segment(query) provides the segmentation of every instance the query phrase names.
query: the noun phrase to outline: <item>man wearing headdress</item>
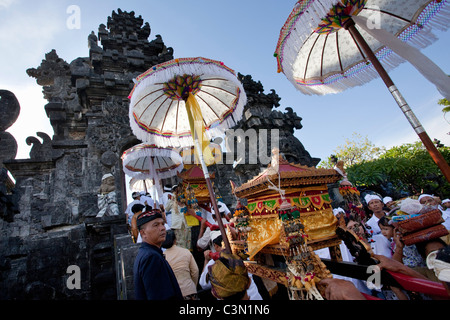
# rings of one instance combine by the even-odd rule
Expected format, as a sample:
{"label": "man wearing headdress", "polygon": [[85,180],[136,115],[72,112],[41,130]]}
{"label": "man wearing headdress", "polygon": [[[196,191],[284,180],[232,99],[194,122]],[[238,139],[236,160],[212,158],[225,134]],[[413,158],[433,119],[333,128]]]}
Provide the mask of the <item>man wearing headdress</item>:
{"label": "man wearing headdress", "polygon": [[131,225],[131,221],[134,214],[132,211],[132,207],[136,204],[141,204],[140,199],[141,196],[139,192],[133,192],[132,195],[133,201],[128,204],[126,210],[125,209],[125,213],[127,216],[127,222],[130,227]]}
{"label": "man wearing headdress", "polygon": [[159,204],[158,201],[154,200],[149,193],[144,192],[146,191],[141,191],[140,193],[141,197],[140,198],[140,202],[145,206],[150,208],[148,208],[149,210],[153,209],[157,209],[159,208]]}
{"label": "man wearing headdress", "polygon": [[366,202],[369,209],[373,212],[372,216],[366,223],[371,229],[373,231],[373,235],[375,235],[381,233],[381,230],[378,224],[379,219],[387,214],[386,213],[383,209],[384,208],[384,204],[382,200],[378,195],[368,194],[364,197],[364,198]]}
{"label": "man wearing headdress", "polygon": [[[208,266],[207,280],[211,286],[211,292],[216,299],[225,300],[262,300],[262,299],[256,287],[251,279],[241,258],[234,254],[230,254],[222,251],[218,259],[216,259],[214,263]],[[249,289],[253,283],[254,290],[249,290]]]}
{"label": "man wearing headdress", "polygon": [[174,196],[172,192],[172,190],[173,188],[176,192],[177,185],[172,186],[172,187],[169,185],[165,185],[163,189],[163,194],[160,199],[159,203],[165,208],[167,204],[168,201]]}
{"label": "man wearing headdress", "polygon": [[191,250],[192,248],[191,229],[186,220],[185,213],[188,213],[188,208],[186,205],[184,195],[175,191],[174,197],[168,200],[165,210],[170,212],[171,219],[171,223],[170,228],[175,231],[178,246]]}
{"label": "man wearing headdress", "polygon": [[[446,230],[450,230],[450,209],[447,208],[448,204],[450,201],[449,199],[444,199],[442,202],[440,198],[433,195],[427,194],[421,194],[418,199],[420,203],[421,204],[425,207],[429,209],[438,209],[441,211],[442,217],[444,221],[442,224],[448,229]],[[446,244],[450,244],[450,235],[445,236],[441,238]]]}
{"label": "man wearing headdress", "polygon": [[390,210],[394,209],[396,207],[396,203],[393,199],[392,197],[388,196],[387,196],[382,199],[384,200],[382,200],[386,207]]}
{"label": "man wearing headdress", "polygon": [[[215,248],[212,242],[213,239],[220,233],[218,223],[219,216],[213,211],[211,216],[213,220],[208,221],[209,219],[202,219],[202,226],[198,238],[197,242],[197,246],[202,250],[209,249],[213,252],[215,252]],[[230,222],[226,219],[225,214],[226,211],[224,206],[219,206],[219,211],[220,217],[225,228]],[[210,226],[207,226],[206,221],[210,222]]]}
{"label": "man wearing headdress", "polygon": [[170,200],[174,198],[174,194],[172,192],[174,189],[176,192],[177,184],[172,187],[170,185],[166,185],[163,189],[163,194],[160,199],[159,204],[160,208],[165,212],[167,224],[170,228],[172,225],[172,219],[171,210],[168,209],[168,204]]}
{"label": "man wearing headdress", "polygon": [[133,271],[134,275],[134,281],[135,299],[140,300],[183,300],[180,288],[174,273],[169,264],[164,257],[161,248],[162,243],[166,240],[166,230],[163,217],[159,209],[154,209],[151,211],[142,213],[137,218],[137,226],[142,239],[142,244],[135,259]]}
{"label": "man wearing headdress", "polygon": [[423,205],[432,207],[433,209],[437,209],[439,204],[441,202],[439,198],[433,195],[422,193],[418,198],[419,202]]}

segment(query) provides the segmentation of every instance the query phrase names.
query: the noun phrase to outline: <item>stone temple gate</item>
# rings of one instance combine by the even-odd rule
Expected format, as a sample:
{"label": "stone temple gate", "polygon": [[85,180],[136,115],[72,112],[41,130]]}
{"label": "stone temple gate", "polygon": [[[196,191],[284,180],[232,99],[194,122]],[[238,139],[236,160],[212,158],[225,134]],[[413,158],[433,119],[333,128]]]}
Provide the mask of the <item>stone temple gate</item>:
{"label": "stone temple gate", "polygon": [[[117,236],[128,234],[124,211],[126,204],[126,186],[120,157],[124,150],[140,142],[131,132],[128,115],[128,95],[133,85],[132,79],[156,64],[173,59],[173,49],[165,45],[160,34],[150,41],[151,27],[133,12],[124,12],[119,9],[108,18],[107,23],[99,26],[97,34],[93,32],[88,36],[89,56],[78,58],[68,63],[53,50],[46,54],[40,66],[27,70],[28,75],[36,79],[38,85],[43,86],[43,93],[46,100],[45,110],[54,131],[53,138],[39,131],[36,137],[28,137],[26,143],[31,146],[30,159],[15,159],[18,144],[6,130],[17,118],[20,108],[19,102],[11,92],[0,90],[0,159],[1,165],[0,180],[0,289],[0,299],[115,299],[119,297],[116,276],[115,247]],[[253,80],[251,75],[239,75],[248,97],[243,119],[236,128],[261,130],[279,128],[280,150],[289,161],[311,166],[316,166],[320,159],[312,158],[299,140],[294,137],[294,130],[302,129],[301,118],[289,107],[285,112],[277,111],[280,99],[274,90],[265,95],[262,83]],[[232,208],[234,204],[230,191],[229,179],[241,184],[260,172],[261,165],[238,164],[234,169],[231,164],[213,165],[217,184],[224,200]],[[120,215],[95,218],[98,212],[97,199],[102,177],[109,172],[114,176],[115,199]],[[80,269],[80,287],[68,286],[70,265]],[[9,178],[6,169],[14,176],[15,183]]]}

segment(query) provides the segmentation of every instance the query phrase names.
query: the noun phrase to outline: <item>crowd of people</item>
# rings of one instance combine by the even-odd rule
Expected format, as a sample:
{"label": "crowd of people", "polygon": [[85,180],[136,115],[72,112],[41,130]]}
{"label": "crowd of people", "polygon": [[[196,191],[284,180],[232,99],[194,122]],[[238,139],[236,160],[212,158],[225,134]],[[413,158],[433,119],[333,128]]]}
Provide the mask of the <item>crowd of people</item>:
{"label": "crowd of people", "polygon": [[[182,193],[177,192],[178,186],[164,186],[164,192],[159,201],[153,199],[146,192],[134,192],[132,196],[133,200],[127,207],[126,212],[130,233],[135,243],[141,243],[140,253],[137,257],[134,270],[135,280],[136,299],[158,299],[181,298],[186,300],[209,299],[216,299],[218,295],[211,284],[208,272],[215,264],[222,249],[222,236],[217,223],[218,215],[216,215],[213,208],[197,206],[197,210],[188,207]],[[231,212],[223,202],[219,201],[218,206],[220,217],[224,226],[230,225]],[[249,293],[245,296],[253,299],[262,299],[250,275],[245,274],[249,279]],[[155,224],[153,231],[159,234],[165,232],[165,238],[148,238],[143,226]],[[161,292],[158,283],[174,284],[173,277],[177,280],[179,291],[168,284]],[[149,281],[155,277],[158,277],[158,281]],[[230,227],[229,231],[235,233],[234,229]],[[151,259],[152,263],[144,262]],[[218,279],[217,275],[214,279]]]}
{"label": "crowd of people", "polygon": [[[127,207],[128,220],[132,237],[135,242],[141,244],[134,266],[135,299],[161,300],[172,299],[183,300],[213,299],[232,300],[254,300],[273,299],[262,279],[247,272],[241,257],[224,251],[222,235],[217,224],[217,219],[221,219],[227,230],[234,236],[236,232],[230,223],[231,212],[223,202],[218,202],[219,214],[209,207],[188,208],[182,194],[178,192],[176,186],[165,186],[163,196],[157,201],[145,194],[133,193],[133,200]],[[364,206],[358,192],[348,181],[342,181],[340,190],[344,200],[341,207],[335,208],[333,211],[338,220],[354,233],[371,248],[382,269],[398,272],[417,278],[435,281],[444,284],[450,295],[450,264],[449,235],[411,245],[405,245],[392,217],[413,216],[421,212],[438,209],[441,213],[444,226],[450,230],[450,199],[442,200],[432,195],[422,194],[418,197],[394,200],[389,196],[382,197],[377,193],[366,194],[364,198]],[[366,299],[368,294],[386,300],[409,299],[436,299],[431,295],[412,293],[399,287],[382,286],[377,287],[366,281],[333,274],[333,279],[324,279],[319,284],[324,288],[323,292],[325,299]],[[344,243],[340,245],[343,261],[354,262],[355,260]],[[325,249],[315,251],[319,257],[327,258],[330,252]],[[280,292],[278,299],[287,299],[288,295]]]}
{"label": "crowd of people", "polygon": [[[377,260],[387,262],[390,267],[417,278],[440,282],[434,271],[427,262],[427,258],[432,254],[447,250],[450,243],[450,238],[449,234],[442,236],[435,236],[428,234],[424,239],[413,244],[405,244],[402,235],[404,235],[398,226],[398,222],[434,211],[439,213],[441,218],[440,222],[445,228],[450,231],[450,199],[443,200],[433,195],[423,193],[418,196],[396,199],[388,195],[383,197],[375,192],[366,193],[364,197],[360,197],[360,193],[345,177],[341,182],[339,189],[343,199],[340,207],[333,209],[335,216],[344,223],[347,229],[351,230],[366,244],[370,247]],[[374,287],[372,283],[347,277],[338,276],[334,277],[349,282],[360,292],[378,297],[382,299],[389,300],[430,299],[436,298],[428,295],[412,293],[400,288],[386,286]],[[357,260],[351,254],[344,243],[340,247],[344,261],[353,262]],[[327,257],[323,251],[318,256]],[[364,198],[365,205],[360,201]]]}

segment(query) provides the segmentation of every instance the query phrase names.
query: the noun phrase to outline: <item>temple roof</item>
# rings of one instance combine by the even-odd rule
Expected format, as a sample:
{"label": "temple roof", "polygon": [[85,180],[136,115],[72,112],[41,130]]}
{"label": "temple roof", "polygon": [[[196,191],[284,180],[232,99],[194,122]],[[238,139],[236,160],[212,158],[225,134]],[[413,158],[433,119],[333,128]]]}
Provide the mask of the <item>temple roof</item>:
{"label": "temple roof", "polygon": [[[177,174],[183,181],[190,182],[201,182],[205,183],[205,179],[204,174],[200,166],[194,165],[193,166],[189,168],[189,169]],[[214,179],[215,176],[214,173],[210,173],[210,179]]]}
{"label": "temple roof", "polygon": [[[305,166],[298,164],[290,163],[280,155],[276,154],[272,161],[264,171],[234,190],[236,195],[241,198],[255,197],[259,194],[270,191],[274,193],[278,191],[268,187],[279,187],[282,189],[286,189],[312,185],[334,183],[340,180],[342,177],[335,169],[325,169]],[[276,157],[278,157],[278,161],[276,161]]]}

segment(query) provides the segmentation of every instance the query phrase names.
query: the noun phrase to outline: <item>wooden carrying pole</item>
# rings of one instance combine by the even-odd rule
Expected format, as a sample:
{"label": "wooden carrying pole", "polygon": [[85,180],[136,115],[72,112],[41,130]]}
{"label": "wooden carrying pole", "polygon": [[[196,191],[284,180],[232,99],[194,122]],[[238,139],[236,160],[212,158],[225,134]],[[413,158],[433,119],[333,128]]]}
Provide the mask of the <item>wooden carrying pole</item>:
{"label": "wooden carrying pole", "polygon": [[442,155],[438,150],[409,106],[376,56],[365,40],[355,26],[355,22],[350,18],[344,25],[344,28],[349,31],[352,36],[365,53],[389,90],[402,111],[409,122],[417,134],[430,155],[445,177],[448,182],[450,182],[450,167]]}
{"label": "wooden carrying pole", "polygon": [[201,147],[196,136],[195,142],[202,168],[205,178],[210,197],[211,202],[215,213],[217,222],[225,245],[225,249],[227,253],[232,253],[231,247],[224,227],[220,213],[218,207],[214,191],[210,178],[209,173],[202,154]]}
{"label": "wooden carrying pole", "polygon": [[[225,251],[231,254],[232,252],[230,244],[224,227],[218,207],[214,191],[206,164],[203,157],[203,152],[202,147],[199,142],[199,139],[197,135],[196,130],[191,130],[191,134],[194,141],[194,148],[197,153],[203,171],[211,201],[216,217],[217,222],[225,245]],[[191,122],[193,122],[192,112],[188,100],[189,92],[183,92],[183,99],[186,104],[186,109]]]}

